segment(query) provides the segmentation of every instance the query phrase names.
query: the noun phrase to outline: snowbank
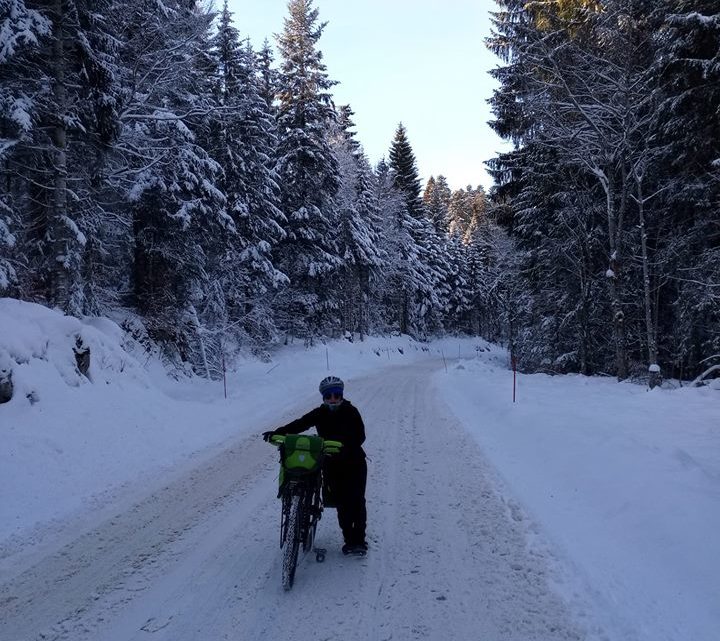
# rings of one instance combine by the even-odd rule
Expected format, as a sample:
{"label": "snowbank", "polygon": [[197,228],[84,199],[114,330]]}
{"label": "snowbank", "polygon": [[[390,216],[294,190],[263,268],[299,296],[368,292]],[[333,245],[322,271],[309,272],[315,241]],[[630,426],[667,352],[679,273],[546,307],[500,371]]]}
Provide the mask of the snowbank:
{"label": "snowbank", "polygon": [[[21,536],[32,527],[82,510],[95,509],[109,498],[102,494],[130,483],[144,483],[163,478],[161,473],[202,456],[209,456],[230,439],[276,427],[292,417],[288,412],[305,403],[309,411],[318,401],[317,382],[330,372],[346,379],[368,373],[381,366],[441,357],[444,349],[457,355],[460,343],[467,354],[472,353],[473,343],[447,339],[429,347],[405,337],[369,338],[362,342],[342,340],[306,349],[301,341],[280,349],[270,363],[253,360],[242,361],[227,377],[227,400],[223,383],[194,378],[176,381],[167,376],[159,362],[128,337],[118,325],[104,318],[75,319],[36,304],[0,298],[0,367],[11,367],[14,389],[12,401],[0,405],[0,517],[0,540]],[[87,378],[78,372],[74,351],[78,337],[90,350],[90,367]]]}
{"label": "snowbank", "polygon": [[[353,342],[342,340],[306,349],[302,343],[280,348],[270,363],[246,360],[227,376],[227,399],[222,383],[197,379],[174,381],[110,320],[69,318],[37,305],[0,298],[0,369],[12,367],[15,393],[11,401],[0,405],[0,557],[37,526],[112,504],[126,484],[131,497],[140,485],[165,483],[168,474],[179,473],[244,436],[273,428],[292,418],[299,407],[312,408],[318,401],[317,382],[330,372],[346,379],[351,399],[353,378],[372,375],[381,367],[433,360],[437,366],[435,385],[502,478],[510,501],[519,503],[534,523],[526,535],[550,541],[568,575],[557,587],[571,604],[578,583],[592,586],[598,606],[619,638],[645,641],[712,640],[720,626],[720,560],[715,545],[720,529],[720,392],[714,388],[653,389],[596,377],[535,375],[518,377],[517,403],[512,403],[512,378],[506,353],[481,341],[449,339],[426,345],[401,337]],[[78,372],[73,349],[79,336],[92,354],[87,378]]]}
{"label": "snowbank", "polygon": [[594,589],[612,618],[622,619],[623,638],[711,641],[720,629],[720,557],[717,552],[720,515],[720,393],[712,388],[653,389],[609,379],[574,376],[529,375],[518,378],[517,403],[512,403],[512,376],[503,353],[493,350],[472,361],[454,365],[448,375],[438,373],[436,382],[456,413],[504,479],[509,488]]}

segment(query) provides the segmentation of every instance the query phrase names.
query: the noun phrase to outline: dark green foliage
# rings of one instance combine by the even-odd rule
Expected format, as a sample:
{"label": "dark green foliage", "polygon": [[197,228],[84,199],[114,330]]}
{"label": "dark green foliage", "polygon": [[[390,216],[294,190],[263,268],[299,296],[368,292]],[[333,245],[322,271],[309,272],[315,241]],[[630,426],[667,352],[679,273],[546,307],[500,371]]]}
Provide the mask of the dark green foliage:
{"label": "dark green foliage", "polygon": [[417,219],[423,214],[423,209],[421,197],[421,186],[414,153],[408,139],[406,130],[402,123],[398,124],[389,154],[390,160],[389,164],[394,173],[394,184],[404,196],[410,215]]}
{"label": "dark green foliage", "polygon": [[585,3],[577,11],[551,4],[533,4],[504,0],[495,19],[496,32],[488,44],[506,63],[493,74],[501,83],[492,100],[496,132],[516,143],[516,150],[496,157],[489,166],[498,184],[492,193],[498,220],[509,230],[523,254],[517,276],[523,287],[516,294],[516,312],[509,336],[525,367],[557,371],[614,372],[621,378],[659,362],[676,374],[697,372],[700,361],[716,352],[720,328],[717,315],[718,249],[718,162],[720,151],[718,62],[720,23],[715,2],[678,2],[611,1],[603,4]]}
{"label": "dark green foliage", "polygon": [[278,123],[280,139],[277,170],[282,189],[282,209],[287,217],[286,238],[276,252],[277,263],[284,273],[291,274],[291,285],[282,294],[280,324],[290,336],[300,335],[309,342],[322,333],[339,329],[337,315],[339,303],[333,287],[328,286],[334,272],[342,267],[335,236],[336,217],[335,200],[340,184],[338,161],[330,146],[329,133],[334,125],[336,116],[330,92],[335,82],[329,79],[317,45],[325,25],[318,22],[318,11],[311,0],[290,0],[284,31],[277,38],[282,61],[278,89]]}
{"label": "dark green foliage", "polygon": [[120,316],[149,349],[155,344],[178,370],[219,377],[224,357],[248,349],[260,354],[281,337],[300,336],[310,343],[317,337],[403,331],[420,338],[451,331],[499,333],[492,321],[492,306],[507,297],[499,275],[508,261],[502,235],[486,213],[484,194],[475,189],[459,190],[463,206],[454,220],[450,215],[451,189],[442,175],[428,185],[423,201],[414,153],[401,124],[392,143],[390,162],[373,171],[356,136],[350,106],[334,106],[330,81],[318,44],[324,27],[312,0],[292,0],[279,42],[279,69],[267,44],[256,54],[233,25],[227,2],[217,14],[196,0],[47,0],[4,0],[10,17],[4,22],[0,64],[0,294],[60,306],[70,313]]}

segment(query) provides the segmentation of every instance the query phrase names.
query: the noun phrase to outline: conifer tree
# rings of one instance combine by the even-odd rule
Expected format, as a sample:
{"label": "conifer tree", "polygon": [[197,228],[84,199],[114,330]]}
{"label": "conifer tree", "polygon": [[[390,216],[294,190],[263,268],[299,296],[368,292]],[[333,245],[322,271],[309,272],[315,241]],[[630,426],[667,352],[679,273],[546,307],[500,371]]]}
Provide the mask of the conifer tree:
{"label": "conifer tree", "polygon": [[[523,292],[519,319],[524,327],[516,343],[530,366],[589,371],[615,371],[619,378],[642,371],[651,385],[656,382],[660,360],[696,370],[700,353],[714,351],[719,333],[709,282],[713,281],[713,250],[707,251],[717,196],[713,147],[706,142],[718,139],[717,119],[709,116],[717,107],[717,28],[715,3],[698,0],[686,3],[634,1],[532,3],[503,0],[495,20],[497,35],[489,44],[508,63],[494,73],[503,85],[493,98],[496,131],[515,142],[517,149],[494,160],[490,167],[500,185],[495,192],[496,202],[512,213],[507,222],[521,250]],[[604,331],[597,321],[604,318],[614,331]]]}
{"label": "conifer tree", "polygon": [[429,179],[423,194],[423,201],[428,217],[432,222],[437,232],[441,234],[449,231],[449,222],[448,215],[451,196],[452,193],[444,176],[440,175],[436,180],[432,175]]}
{"label": "conifer tree", "polygon": [[277,252],[279,268],[291,278],[291,286],[285,290],[282,302],[281,323],[291,335],[302,334],[308,342],[322,331],[332,331],[338,327],[337,315],[338,301],[333,287],[328,287],[328,277],[342,265],[334,233],[337,223],[335,199],[339,186],[338,162],[329,144],[329,133],[335,120],[335,113],[330,90],[335,83],[329,79],[317,45],[325,25],[318,22],[318,13],[311,0],[291,0],[288,5],[289,14],[278,40],[281,57],[281,71],[278,83],[278,112],[279,144],[277,169],[282,192],[282,209],[288,219],[285,230],[287,235]]}
{"label": "conifer tree", "polygon": [[278,71],[273,67],[274,55],[271,47],[269,41],[265,39],[262,47],[257,54],[258,93],[265,102],[268,108],[269,113],[275,115],[276,111],[276,107],[275,103],[278,90]]}
{"label": "conifer tree", "polygon": [[13,219],[20,219],[25,232],[16,240],[23,245],[26,260],[19,274],[19,287],[39,299],[76,314],[87,310],[83,267],[85,251],[97,201],[94,171],[98,168],[100,149],[114,137],[116,101],[113,88],[114,80],[112,53],[115,43],[105,24],[111,1],[92,2],[81,0],[34,3],[31,11],[23,1],[11,0],[7,20],[3,23],[2,72],[9,82],[3,82],[0,97],[1,134],[14,142],[3,149],[6,195],[3,209],[12,201]]}
{"label": "conifer tree", "polygon": [[[694,0],[682,4],[666,2],[660,3],[662,26],[658,27],[656,64],[652,72],[663,79],[667,88],[662,105],[662,142],[669,149],[664,166],[673,168],[665,184],[670,188],[665,192],[668,212],[663,218],[674,231],[667,246],[656,256],[656,262],[664,261],[666,268],[663,289],[671,303],[658,315],[658,331],[661,354],[664,342],[674,376],[686,371],[692,375],[701,373],[711,361],[700,362],[720,352],[720,294],[714,283],[720,283],[720,147],[720,121],[717,116],[720,110],[720,10],[713,0]],[[672,336],[672,341],[662,340],[666,335]]]}
{"label": "conifer tree", "polygon": [[340,177],[340,188],[336,198],[339,215],[338,228],[338,251],[344,261],[338,275],[343,285],[340,292],[342,319],[342,330],[359,333],[362,338],[369,330],[370,314],[368,303],[371,293],[371,284],[376,281],[384,261],[380,240],[380,222],[378,209],[374,196],[374,176],[361,147],[355,138],[352,108],[346,105],[340,107],[337,122],[337,130],[332,139],[333,148],[339,163]]}
{"label": "conifer tree", "polygon": [[425,218],[415,219],[409,211],[406,194],[397,187],[397,177],[389,165],[382,161],[376,170],[379,210],[383,225],[384,254],[388,256],[388,263],[383,271],[384,281],[382,289],[385,293],[385,303],[389,308],[386,316],[389,327],[416,336],[423,336],[439,327],[438,315],[440,308],[437,285],[440,279],[438,268],[438,254],[439,248],[431,223]]}
{"label": "conifer tree", "polygon": [[[215,185],[221,169],[201,145],[207,137],[208,117],[217,107],[208,71],[210,42],[208,35],[213,15],[197,10],[193,3],[168,0],[151,5],[135,0],[123,12],[124,46],[122,52],[124,85],[127,89],[123,114],[123,135],[116,145],[118,188],[125,190],[132,227],[132,266],[131,279],[134,305],[148,320],[152,336],[174,346],[186,357],[192,352],[206,361],[199,309],[204,304],[211,284],[208,275],[208,248],[210,239],[220,236],[233,222],[224,210],[225,196]],[[207,361],[203,363],[204,374],[209,374]]]}
{"label": "conifer tree", "polygon": [[408,215],[412,218],[412,223],[406,227],[411,235],[414,245],[413,253],[419,256],[420,262],[416,268],[417,277],[410,280],[414,287],[409,301],[403,303],[406,330],[419,334],[426,335],[441,328],[442,286],[447,268],[441,249],[441,238],[429,218],[421,197],[421,186],[414,153],[408,139],[405,128],[401,122],[396,131],[390,150],[390,167],[395,188],[403,195]]}
{"label": "conifer tree", "polygon": [[472,329],[469,313],[471,309],[470,286],[468,280],[468,249],[459,235],[454,234],[447,237],[444,246],[444,267],[442,275],[443,296],[441,300],[442,308],[442,321],[445,328],[470,333]]}
{"label": "conifer tree", "polygon": [[221,166],[222,174],[218,183],[227,200],[226,210],[232,222],[222,241],[218,238],[215,243],[215,280],[220,283],[226,306],[225,315],[233,329],[245,343],[256,338],[266,341],[274,335],[274,325],[269,307],[270,293],[288,278],[273,266],[271,250],[285,236],[282,226],[286,220],[279,208],[280,192],[274,168],[277,142],[276,125],[265,100],[261,97],[254,53],[249,43],[241,44],[237,30],[232,25],[230,12],[226,1],[221,16],[218,31],[211,43],[217,60],[219,109],[215,121],[216,133],[211,153]]}
{"label": "conifer tree", "polygon": [[423,207],[421,197],[421,185],[416,164],[415,156],[407,136],[406,130],[403,124],[399,123],[392,142],[389,155],[390,161],[389,165],[393,172],[395,185],[404,196],[406,201],[408,211],[414,218],[419,219],[423,214]]}
{"label": "conifer tree", "polygon": [[19,160],[19,150],[35,136],[34,129],[38,125],[36,101],[32,97],[39,88],[39,80],[28,77],[27,68],[41,40],[50,33],[51,22],[37,10],[28,8],[24,0],[7,0],[1,29],[3,42],[0,52],[0,183],[2,187],[0,191],[0,294],[7,291],[17,280],[17,268],[21,268],[22,252],[16,252],[18,241],[16,232],[24,218],[23,203],[25,186],[21,170],[13,170],[13,164]]}

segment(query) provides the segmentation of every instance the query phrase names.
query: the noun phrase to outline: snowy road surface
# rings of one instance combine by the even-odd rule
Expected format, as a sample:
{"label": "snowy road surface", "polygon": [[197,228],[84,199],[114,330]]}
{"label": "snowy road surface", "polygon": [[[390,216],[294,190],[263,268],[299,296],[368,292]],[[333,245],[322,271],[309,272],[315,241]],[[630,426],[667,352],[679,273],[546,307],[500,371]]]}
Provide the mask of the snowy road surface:
{"label": "snowy road surface", "polygon": [[[166,485],[137,492],[134,503],[66,538],[62,546],[42,557],[26,554],[24,564],[0,581],[0,639],[7,641],[49,640],[168,641],[238,639],[277,641],[374,640],[444,640],[530,641],[607,638],[581,603],[565,604],[552,588],[559,564],[518,505],[505,492],[474,441],[466,435],[432,387],[431,376],[437,362],[390,369],[350,383],[348,396],[360,409],[367,425],[369,465],[368,497],[370,554],[364,559],[343,557],[334,510],[325,511],[316,542],[329,550],[326,562],[318,565],[311,555],[300,561],[294,589],[286,594],[280,586],[279,503],[276,499],[276,452],[258,438],[246,438],[188,473],[168,478]],[[278,425],[258,425],[258,432]]]}

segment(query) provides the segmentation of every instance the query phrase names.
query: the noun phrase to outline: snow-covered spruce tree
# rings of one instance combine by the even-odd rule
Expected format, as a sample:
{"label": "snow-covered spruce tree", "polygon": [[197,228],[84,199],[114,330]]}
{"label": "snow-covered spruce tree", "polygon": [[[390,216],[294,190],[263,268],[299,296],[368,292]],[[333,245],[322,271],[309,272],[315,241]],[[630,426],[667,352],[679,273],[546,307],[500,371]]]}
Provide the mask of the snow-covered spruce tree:
{"label": "snow-covered spruce tree", "polygon": [[405,227],[412,237],[415,247],[412,251],[420,258],[420,263],[414,267],[420,277],[408,281],[414,284],[413,292],[407,291],[409,299],[402,304],[405,331],[422,336],[442,330],[441,313],[444,272],[447,267],[443,259],[442,240],[428,216],[421,197],[421,186],[414,153],[408,139],[405,127],[400,123],[397,128],[391,145],[389,166],[395,187],[405,200],[405,208],[410,219],[405,223]]}
{"label": "snow-covered spruce tree", "polygon": [[0,294],[10,291],[10,286],[16,283],[17,273],[16,266],[21,268],[22,254],[16,251],[17,239],[15,234],[21,223],[27,220],[27,212],[24,207],[26,188],[19,168],[13,168],[13,164],[19,160],[18,148],[32,139],[34,127],[38,124],[35,117],[36,109],[33,87],[37,89],[40,79],[28,79],[30,62],[39,47],[40,40],[50,32],[50,21],[35,9],[27,8],[25,0],[1,0],[0,5],[0,31],[2,42],[0,49]]}
{"label": "snow-covered spruce tree", "polygon": [[394,172],[383,159],[376,168],[376,201],[381,223],[380,237],[382,250],[387,259],[377,286],[378,295],[382,300],[382,311],[383,321],[380,328],[384,331],[395,331],[412,334],[416,333],[416,315],[418,311],[415,305],[416,292],[420,289],[430,287],[425,268],[422,264],[421,251],[414,237],[419,233],[417,228],[419,224],[409,213],[405,196],[396,186]]}
{"label": "snow-covered spruce tree", "polygon": [[495,226],[491,226],[488,214],[488,203],[484,189],[480,186],[473,188],[468,185],[464,201],[469,211],[462,213],[470,219],[462,219],[461,225],[454,221],[448,208],[449,228],[454,230],[449,239],[455,246],[448,249],[458,267],[453,267],[453,276],[457,284],[451,287],[453,305],[457,308],[456,319],[456,328],[464,332],[488,337],[492,334],[497,337],[497,331],[490,331],[487,317],[492,313],[485,289],[489,288],[491,265],[496,265],[494,246],[496,242],[496,236],[502,233]]}
{"label": "snow-covered spruce tree", "polygon": [[[498,186],[494,192],[494,209],[503,212],[499,219],[518,241],[521,272],[515,274],[521,287],[514,291],[517,300],[508,301],[507,313],[497,315],[508,320],[507,334],[512,348],[520,359],[521,366],[530,369],[550,366],[555,361],[557,337],[548,335],[554,314],[547,321],[535,302],[538,298],[547,299],[548,307],[563,294],[555,284],[558,262],[553,252],[540,251],[548,239],[547,216],[549,196],[556,187],[555,178],[561,178],[557,158],[532,140],[534,121],[532,93],[528,77],[533,68],[527,44],[535,38],[537,30],[534,20],[522,2],[502,2],[505,10],[496,16],[496,34],[488,45],[507,63],[493,72],[502,84],[493,96],[493,107],[496,117],[493,126],[500,135],[513,141],[518,149],[501,155],[489,164]],[[556,352],[561,355],[574,351],[562,344]],[[545,257],[553,262],[547,263]]]}
{"label": "snow-covered spruce tree", "polygon": [[278,286],[288,279],[274,267],[271,257],[272,248],[285,236],[282,226],[286,220],[279,208],[280,192],[274,168],[277,142],[275,121],[265,100],[260,94],[255,55],[248,42],[241,43],[226,2],[221,15],[217,32],[211,43],[217,76],[215,92],[218,98],[218,108],[212,119],[214,133],[211,139],[209,151],[222,167],[222,174],[217,183],[227,200],[226,210],[233,222],[210,248],[211,278],[223,293],[226,308],[222,322],[240,343],[257,347],[270,343],[276,334],[271,307],[272,299]]}
{"label": "snow-covered spruce tree", "polygon": [[409,214],[415,219],[419,219],[424,214],[421,196],[421,186],[416,163],[416,159],[403,124],[399,123],[392,142],[389,154],[390,161],[389,165],[393,172],[395,186],[404,196]]}
{"label": "snow-covered spruce tree", "polygon": [[[358,257],[356,261],[358,267],[361,297],[359,317],[360,334],[366,334],[380,326],[382,316],[377,308],[382,301],[380,286],[383,271],[388,262],[388,257],[382,236],[384,225],[377,199],[377,177],[363,153],[358,158],[358,169],[356,186],[357,198],[356,211],[362,224],[357,227],[363,232],[361,236],[363,242],[358,244],[367,249],[357,253]],[[374,245],[369,246],[368,241]]]}
{"label": "snow-covered spruce tree", "polygon": [[[520,272],[526,293],[515,303],[517,321],[510,336],[522,366],[535,369],[573,368],[583,350],[577,339],[586,333],[577,330],[576,321],[581,320],[583,307],[575,304],[579,297],[571,293],[584,280],[573,277],[576,271],[568,259],[588,253],[565,250],[567,231],[578,228],[578,221],[566,222],[577,211],[583,211],[589,220],[578,229],[593,229],[600,221],[593,220],[597,208],[589,206],[596,199],[601,202],[592,180],[568,163],[553,137],[535,135],[542,132],[547,114],[558,113],[561,109],[553,103],[549,91],[543,92],[545,75],[535,76],[538,63],[547,66],[552,58],[534,49],[548,28],[546,16],[537,17],[517,3],[504,3],[510,10],[498,16],[499,36],[490,44],[512,64],[497,71],[502,87],[494,96],[495,127],[498,132],[514,140],[519,150],[498,159],[494,169],[497,178],[503,183],[500,192],[512,195],[512,205],[515,212],[512,229],[524,254]],[[620,154],[617,142],[608,140],[607,154],[601,150],[594,158],[606,164],[615,180],[613,153]],[[624,344],[616,332],[617,371],[622,373],[626,362]],[[609,220],[616,221],[617,200],[613,197],[608,202]],[[592,193],[589,201],[573,203],[574,195]],[[561,33],[555,47],[567,44]],[[598,270],[595,260],[590,259],[590,270]],[[592,71],[586,67],[582,73],[592,78]],[[567,120],[577,133],[577,121]],[[571,153],[581,146],[576,141]],[[603,372],[611,364],[602,363]],[[616,329],[625,325],[615,322]]]}
{"label": "snow-covered spruce tree", "polygon": [[[454,285],[460,283],[452,263],[452,258],[447,249],[446,235],[437,232],[432,222],[424,214],[416,223],[416,236],[425,274],[424,283],[417,291],[416,300],[416,326],[418,334],[424,337],[441,334],[445,329],[457,329],[458,317],[449,318],[445,312],[451,307],[451,299],[455,296]],[[450,324],[446,327],[446,318]]]}
{"label": "snow-covered spruce tree", "polygon": [[261,98],[265,101],[269,111],[274,117],[276,114],[276,99],[278,91],[278,71],[273,67],[274,59],[274,55],[269,41],[265,39],[262,47],[256,54],[256,67],[258,87],[258,92]]}
{"label": "snow-covered spruce tree", "polygon": [[336,198],[338,215],[337,240],[338,250],[343,259],[343,264],[338,274],[338,282],[343,283],[338,292],[341,302],[341,330],[360,334],[361,341],[370,328],[371,318],[369,302],[372,295],[372,286],[377,280],[384,261],[380,240],[380,220],[376,201],[374,197],[374,176],[360,145],[355,139],[354,125],[351,108],[346,105],[339,108],[336,130],[331,139],[333,149],[339,165],[340,187]]}
{"label": "snow-covered spruce tree", "polygon": [[667,266],[662,289],[671,305],[661,306],[659,318],[659,349],[668,353],[673,376],[693,377],[714,361],[700,362],[720,353],[720,232],[720,120],[717,116],[720,105],[720,10],[713,0],[695,0],[681,4],[662,1],[657,9],[662,11],[662,27],[656,30],[657,62],[654,72],[661,77],[666,88],[662,108],[662,141],[669,149],[666,165],[671,171],[668,189],[663,195],[672,217],[667,221],[673,232],[669,244],[658,253]]}
{"label": "snow-covered spruce tree", "polygon": [[471,322],[471,298],[467,251],[469,242],[463,228],[454,222],[453,213],[457,216],[459,203],[466,205],[467,212],[463,214],[469,220],[478,215],[484,208],[484,191],[468,189],[467,194],[463,189],[452,193],[444,176],[440,175],[437,180],[431,177],[422,196],[426,215],[433,225],[434,233],[430,252],[431,262],[435,265],[437,298],[441,308],[441,323],[445,330],[473,333],[477,324]]}
{"label": "snow-covered spruce tree", "polygon": [[[111,1],[64,3],[60,31],[67,39],[63,44],[56,40],[53,46],[53,64],[59,120],[52,135],[55,147],[53,164],[57,172],[53,187],[55,194],[55,222],[53,229],[57,265],[53,279],[53,301],[70,313],[102,313],[103,284],[95,268],[99,257],[109,249],[103,238],[103,230],[113,215],[108,206],[108,198],[112,198],[105,181],[109,151],[119,132],[119,91],[116,58],[117,43],[107,16],[111,10]],[[67,56],[69,64],[59,66],[57,57],[59,48]],[[66,186],[66,199],[58,196],[58,184]],[[68,219],[59,215],[64,200]],[[65,90],[58,89],[60,76],[66,84]],[[63,154],[66,164],[64,169],[59,169]],[[65,114],[60,105],[65,102]]]}
{"label": "snow-covered spruce tree", "polygon": [[468,277],[469,258],[468,249],[459,233],[453,233],[444,238],[443,256],[444,262],[443,276],[441,281],[442,321],[445,328],[456,332],[469,333],[473,332],[470,313],[472,309],[470,283]]}
{"label": "snow-covered spruce tree", "polygon": [[[86,244],[95,214],[102,150],[115,136],[116,122],[112,52],[115,44],[106,24],[110,1],[56,0],[32,4],[32,12],[23,3],[9,2],[7,20],[3,24],[3,38],[8,37],[2,50],[9,64],[3,71],[8,75],[8,84],[3,83],[4,110],[14,103],[13,116],[2,125],[14,139],[3,162],[4,183],[22,227],[16,239],[26,259],[19,272],[18,292],[22,296],[58,306],[70,313],[77,314],[87,310],[83,265]],[[11,120],[20,125],[19,119],[23,120],[20,129],[11,130]],[[21,42],[27,46],[17,49]]]}
{"label": "snow-covered spruce tree", "polygon": [[433,175],[429,178],[423,193],[423,200],[428,218],[430,219],[439,234],[447,233],[448,229],[448,213],[452,192],[448,185],[445,176],[439,175],[436,179]]}
{"label": "snow-covered spruce tree", "polygon": [[[521,263],[524,253],[518,250],[513,240],[505,230],[496,224],[506,214],[504,205],[491,202],[488,215],[490,222],[486,231],[479,228],[472,231],[474,237],[469,248],[468,278],[470,286],[471,303],[480,328],[478,333],[491,341],[507,345],[511,354],[516,354],[516,340],[519,334],[521,319],[525,312],[525,307],[529,302],[529,296],[521,275]],[[483,247],[485,241],[489,241],[486,247]]]}
{"label": "snow-covered spruce tree", "polygon": [[332,277],[343,264],[336,242],[337,217],[335,199],[340,183],[337,160],[330,146],[329,133],[335,120],[335,112],[330,92],[334,82],[329,79],[317,44],[325,25],[318,22],[318,13],[311,0],[290,0],[283,31],[278,37],[281,65],[278,87],[278,115],[279,141],[277,169],[282,193],[282,211],[287,217],[286,238],[276,250],[276,265],[290,278],[291,283],[277,300],[278,322],[289,336],[303,336],[308,343],[322,333],[331,333],[339,329],[339,300],[337,286]]}
{"label": "snow-covered spruce tree", "polygon": [[447,227],[450,234],[458,234],[461,238],[466,235],[471,225],[471,221],[483,211],[485,207],[485,193],[482,187],[475,189],[469,186],[465,189],[459,189],[452,192],[448,202],[447,213]]}
{"label": "snow-covered spruce tree", "polygon": [[7,203],[0,199],[0,294],[7,292],[16,280],[16,273],[12,261],[12,251],[16,243],[16,239],[11,230],[15,217],[13,211]]}
{"label": "snow-covered spruce tree", "polygon": [[[530,322],[548,353],[540,360],[552,363],[559,359],[573,368],[583,361],[605,371],[613,367],[621,379],[628,374],[628,361],[639,359],[643,342],[652,363],[655,328],[652,299],[659,295],[659,276],[650,272],[660,265],[653,257],[663,239],[663,215],[647,216],[649,203],[658,213],[662,202],[655,197],[662,192],[661,147],[657,142],[654,109],[657,87],[649,70],[654,50],[646,45],[657,24],[648,11],[654,3],[609,3],[583,2],[543,5],[502,2],[507,9],[496,17],[498,36],[489,43],[509,64],[495,73],[503,85],[493,98],[498,133],[512,139],[519,148],[492,164],[501,186],[496,193],[513,197],[518,215],[512,223],[514,234],[521,234],[540,251],[527,254],[536,266],[531,272],[553,284],[534,294],[535,310],[554,310],[554,320]],[[581,225],[593,231],[582,243],[583,270],[569,269],[571,289],[580,289],[592,298],[590,318],[596,318],[598,311],[613,320],[613,342],[596,341],[592,349],[584,338],[582,349],[574,349],[556,334],[583,336],[586,332],[569,332],[556,322],[586,316],[585,308],[575,304],[576,297],[562,296],[561,280],[549,274],[562,264],[548,248],[556,240],[559,249],[575,238],[577,212],[589,219]],[[609,260],[603,271],[608,286],[606,295],[589,294],[587,270],[594,285],[599,276],[596,240],[604,235]],[[542,338],[538,330],[555,332],[555,341]],[[614,349],[614,363],[605,363],[607,347]],[[598,214],[604,218],[604,229],[598,227]],[[551,290],[556,289],[554,301],[548,299]],[[578,355],[591,350],[587,360]]]}
{"label": "snow-covered spruce tree", "polygon": [[464,238],[465,248],[467,284],[466,288],[468,325],[472,334],[485,337],[489,340],[497,340],[498,336],[495,329],[491,327],[489,321],[492,311],[492,306],[489,295],[492,288],[491,266],[493,265],[493,251],[489,220],[485,211],[483,216],[474,219]]}
{"label": "snow-covered spruce tree", "polygon": [[209,373],[198,312],[208,295],[207,249],[232,222],[224,211],[225,196],[214,186],[221,169],[198,142],[207,137],[208,115],[218,108],[208,72],[210,62],[208,33],[213,16],[197,9],[194,2],[167,0],[150,4],[133,0],[115,14],[123,44],[121,51],[123,86],[122,134],[114,148],[115,167],[112,176],[116,186],[126,197],[131,228],[132,272],[130,276],[132,302],[146,319],[151,337],[162,341],[174,355],[185,361],[198,355],[205,374]]}

